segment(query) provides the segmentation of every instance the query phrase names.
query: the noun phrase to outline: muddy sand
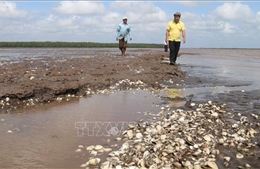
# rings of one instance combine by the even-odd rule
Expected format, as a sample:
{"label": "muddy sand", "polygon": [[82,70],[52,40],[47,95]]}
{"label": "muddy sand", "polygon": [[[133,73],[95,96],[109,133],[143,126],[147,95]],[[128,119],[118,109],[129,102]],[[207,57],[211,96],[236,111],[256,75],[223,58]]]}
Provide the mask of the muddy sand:
{"label": "muddy sand", "polygon": [[[26,56],[18,60],[20,61],[14,63],[8,60],[1,61],[0,73],[0,90],[1,108],[4,111],[30,104],[35,104],[47,102],[50,102],[57,99],[57,97],[64,97],[69,95],[82,96],[86,96],[88,90],[95,91],[105,89],[115,84],[119,81],[125,79],[135,82],[140,80],[146,84],[146,87],[159,88],[161,83],[170,79],[178,81],[185,78],[185,72],[182,71],[178,65],[171,66],[161,61],[168,58],[168,53],[162,52],[150,52],[146,51],[140,56],[127,56],[123,59],[120,55],[112,56],[104,56],[105,52],[100,52],[94,57],[79,57],[71,58],[59,56],[53,57],[42,57],[35,59],[28,59]],[[130,86],[128,83],[122,89]],[[135,87],[133,84],[131,87]]]}
{"label": "muddy sand", "polygon": [[[210,70],[208,64],[212,64],[212,59],[210,62],[204,61],[205,65],[200,63],[196,68],[196,59],[193,59],[192,65],[185,65],[182,59],[182,55],[186,55],[185,58],[191,59],[192,55],[205,55],[204,59],[211,55],[224,58],[230,56],[242,57],[247,56],[254,58],[256,63],[259,56],[259,50],[232,50],[182,49],[180,52],[180,65],[171,66],[166,63],[168,53],[157,50],[152,50],[148,49],[144,50],[138,49],[130,51],[126,58],[122,58],[119,53],[112,50],[84,49],[17,49],[17,53],[21,53],[21,57],[15,59],[11,57],[4,59],[0,58],[1,71],[0,80],[0,101],[2,113],[10,113],[12,109],[24,106],[41,104],[58,100],[65,100],[69,97],[76,96],[87,97],[93,93],[113,89],[125,90],[131,88],[141,88],[155,90],[163,87],[163,85],[172,82],[170,86],[174,86],[178,88],[177,84],[185,83],[184,87],[190,84],[195,87],[206,86],[219,87],[223,85],[225,87],[239,87],[227,93],[223,92],[215,95],[209,93],[204,96],[208,99],[209,97],[214,102],[226,103],[228,108],[220,111],[219,107],[208,102],[204,107],[197,103],[190,102],[186,99],[190,106],[183,107],[189,111],[181,112],[174,110],[168,107],[163,107],[166,114],[159,114],[158,118],[150,125],[156,125],[161,118],[163,124],[172,114],[173,125],[177,132],[182,131],[187,132],[179,136],[183,139],[190,130],[189,121],[195,121],[194,125],[198,125],[197,128],[202,128],[202,136],[197,137],[196,133],[186,141],[189,148],[197,148],[189,146],[198,145],[205,151],[201,156],[199,152],[193,152],[197,158],[207,154],[209,158],[217,157],[217,163],[220,168],[257,168],[259,165],[259,120],[258,116],[252,113],[259,114],[258,100],[259,100],[258,90],[244,90],[244,87],[250,86],[250,82],[238,81],[233,81],[223,78],[223,74],[217,75],[218,71],[214,70],[215,75],[205,72]],[[185,157],[182,159],[173,159],[186,166],[186,156],[179,155],[176,157]],[[190,72],[202,74],[199,78],[188,76]],[[8,50],[2,51],[2,57],[4,52],[8,53],[12,55],[16,54],[13,49],[9,51]],[[207,167],[215,164],[210,161],[202,165]],[[212,144],[206,145],[205,141],[201,143],[201,137]],[[230,57],[222,60],[231,64],[228,59],[232,59],[235,57]],[[139,138],[144,137],[144,133],[138,133]],[[210,153],[207,146],[212,146],[213,150]],[[215,141],[222,135],[224,140]],[[189,89],[197,95],[195,88]],[[130,128],[135,132],[141,129]],[[87,155],[83,160],[84,164],[88,158]],[[164,131],[166,138],[169,131]],[[234,65],[240,68],[244,65]],[[235,73],[231,73],[230,76],[235,76]],[[234,109],[229,110],[234,104]],[[211,135],[205,135],[204,131]],[[184,72],[185,69],[191,71]],[[242,109],[238,109],[240,104]],[[215,128],[213,133],[211,128]],[[34,55],[40,55],[35,58]],[[245,158],[241,159],[244,154]],[[229,163],[230,156],[232,159]],[[249,71],[258,69],[250,69]],[[244,139],[248,139],[245,143]],[[164,129],[171,129],[167,127]]]}

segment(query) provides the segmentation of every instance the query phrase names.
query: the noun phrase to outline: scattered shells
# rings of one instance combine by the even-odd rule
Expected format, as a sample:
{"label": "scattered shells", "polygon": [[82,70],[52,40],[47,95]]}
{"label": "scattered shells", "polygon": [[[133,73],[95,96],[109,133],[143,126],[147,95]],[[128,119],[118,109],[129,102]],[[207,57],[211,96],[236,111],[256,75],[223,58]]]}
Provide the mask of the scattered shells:
{"label": "scattered shells", "polygon": [[219,144],[224,144],[224,139],[220,138],[222,139],[219,139]]}
{"label": "scattered shells", "polygon": [[10,130],[8,130],[7,133],[14,133]]}
{"label": "scattered shells", "polygon": [[136,136],[137,139],[142,139],[143,137],[144,136],[140,133],[137,133]]}
{"label": "scattered shells", "polygon": [[123,139],[119,137],[115,139],[117,140],[115,141],[119,141]]}
{"label": "scattered shells", "polygon": [[199,164],[195,164],[193,169],[202,169],[200,165]]}
{"label": "scattered shells", "polygon": [[83,145],[79,145],[78,148],[84,148],[84,146]]}
{"label": "scattered shells", "polygon": [[165,135],[161,135],[160,138],[163,143],[165,141],[167,136]]}
{"label": "scattered shells", "polygon": [[127,133],[128,138],[131,139],[132,139],[134,135],[132,130],[128,130]]}
{"label": "scattered shells", "polygon": [[[236,158],[240,159],[249,154],[252,148],[258,144],[252,142],[258,130],[253,128],[254,126],[245,116],[239,116],[238,122],[233,119],[231,124],[221,116],[227,116],[229,112],[226,109],[226,105],[215,105],[210,101],[203,104],[195,104],[189,108],[193,110],[185,111],[181,109],[173,110],[169,108],[165,108],[157,114],[146,113],[151,116],[151,121],[139,121],[137,125],[129,125],[127,130],[123,131],[121,137],[116,138],[117,141],[124,140],[120,148],[117,144],[111,146],[118,149],[113,151],[112,149],[103,147],[102,145],[90,146],[86,148],[93,155],[102,152],[109,152],[107,160],[100,165],[100,169],[110,169],[114,168],[119,169],[124,168],[139,169],[156,169],[160,168],[167,169],[175,168],[200,169],[205,168],[214,169],[218,169],[216,162],[216,157],[221,152],[216,148],[220,145],[226,147],[234,147],[240,152],[236,154]],[[223,156],[224,166],[229,167],[231,158],[227,156]],[[97,165],[101,162],[95,158],[88,161],[88,165]],[[246,168],[251,168],[248,164]]]}
{"label": "scattered shells", "polygon": [[55,100],[60,101],[62,101],[62,99],[63,98],[59,97]]}
{"label": "scattered shells", "polygon": [[205,166],[210,167],[212,169],[218,169],[218,167],[215,162],[209,161],[208,160],[205,164]]}
{"label": "scattered shells", "polygon": [[94,149],[96,150],[100,150],[104,148],[103,147],[102,145],[96,145]]}
{"label": "scattered shells", "polygon": [[133,124],[129,124],[128,127],[130,129],[134,129],[135,126]]}
{"label": "scattered shells", "polygon": [[109,152],[113,150],[110,148],[104,148],[104,150],[105,152]]}
{"label": "scattered shells", "polygon": [[93,149],[90,153],[90,155],[95,156],[99,153],[98,152],[94,150]]}
{"label": "scattered shells", "polygon": [[207,135],[203,137],[204,139],[205,140],[209,142],[211,141],[211,137],[208,135]]}
{"label": "scattered shells", "polygon": [[248,164],[246,164],[245,167],[249,169],[250,168],[252,167]]}
{"label": "scattered shells", "polygon": [[216,155],[217,155],[221,152],[217,149],[215,149],[211,151],[211,154]]}
{"label": "scattered shells", "polygon": [[223,158],[225,161],[229,162],[231,158],[227,156]]}
{"label": "scattered shells", "polygon": [[236,156],[236,158],[240,159],[244,157],[244,155],[240,153],[237,153]]}
{"label": "scattered shells", "polygon": [[86,149],[86,150],[91,151],[96,147],[92,145],[93,146],[88,146]]}
{"label": "scattered shells", "polygon": [[218,116],[219,116],[217,112],[214,112],[210,115],[213,117],[218,118]]}
{"label": "scattered shells", "polygon": [[81,164],[80,168],[81,167],[82,168],[86,168],[87,166],[87,164]]}
{"label": "scattered shells", "polygon": [[95,166],[99,164],[101,160],[100,158],[96,158],[92,159],[88,161],[89,165]]}
{"label": "scattered shells", "polygon": [[78,149],[76,150],[74,151],[76,152],[82,152],[82,149]]}

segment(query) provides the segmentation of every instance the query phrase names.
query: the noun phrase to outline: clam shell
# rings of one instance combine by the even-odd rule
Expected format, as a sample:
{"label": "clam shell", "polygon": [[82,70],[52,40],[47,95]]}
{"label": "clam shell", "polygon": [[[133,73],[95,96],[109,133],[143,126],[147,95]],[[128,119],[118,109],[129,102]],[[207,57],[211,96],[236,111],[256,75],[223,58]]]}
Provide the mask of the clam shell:
{"label": "clam shell", "polygon": [[203,139],[209,142],[211,141],[211,136],[210,135],[206,135],[202,138],[205,138]]}
{"label": "clam shell", "polygon": [[244,155],[240,153],[237,153],[236,156],[236,158],[240,159],[244,157]]}
{"label": "clam shell", "polygon": [[142,139],[143,137],[144,136],[140,133],[137,133],[136,136],[137,139]]}
{"label": "clam shell", "polygon": [[223,159],[228,162],[229,162],[231,158],[227,156],[226,155]]}
{"label": "clam shell", "polygon": [[84,146],[83,145],[79,145],[78,148],[84,148]]}
{"label": "clam shell", "polygon": [[207,161],[205,164],[205,166],[210,167],[212,169],[218,169],[218,167],[215,162],[211,161]]}
{"label": "clam shell", "polygon": [[86,149],[86,150],[91,151],[96,147],[92,145],[93,146],[88,146]]}
{"label": "clam shell", "polygon": [[76,150],[74,151],[76,152],[82,152],[82,149],[78,149]]}
{"label": "clam shell", "polygon": [[81,167],[82,168],[86,168],[87,166],[87,164],[81,164],[80,168]]}
{"label": "clam shell", "polygon": [[99,164],[101,160],[100,158],[93,158],[95,159],[91,159],[88,161],[89,165],[93,165],[94,166]]}
{"label": "clam shell", "polygon": [[96,145],[94,149],[98,151],[99,150],[103,149],[103,146],[101,145]]}

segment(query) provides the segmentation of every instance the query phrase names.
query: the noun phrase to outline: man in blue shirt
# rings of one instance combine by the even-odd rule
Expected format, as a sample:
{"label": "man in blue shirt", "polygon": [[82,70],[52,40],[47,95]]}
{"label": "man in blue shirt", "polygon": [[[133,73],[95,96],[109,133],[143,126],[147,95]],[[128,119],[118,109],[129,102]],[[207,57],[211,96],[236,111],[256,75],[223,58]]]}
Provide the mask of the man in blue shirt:
{"label": "man in blue shirt", "polygon": [[128,39],[131,40],[133,39],[129,37],[131,36],[130,35],[131,29],[129,24],[127,24],[127,19],[125,16],[123,19],[123,23],[120,23],[117,28],[116,35],[116,40],[119,41],[119,49],[121,50],[123,58],[125,55],[127,44]]}

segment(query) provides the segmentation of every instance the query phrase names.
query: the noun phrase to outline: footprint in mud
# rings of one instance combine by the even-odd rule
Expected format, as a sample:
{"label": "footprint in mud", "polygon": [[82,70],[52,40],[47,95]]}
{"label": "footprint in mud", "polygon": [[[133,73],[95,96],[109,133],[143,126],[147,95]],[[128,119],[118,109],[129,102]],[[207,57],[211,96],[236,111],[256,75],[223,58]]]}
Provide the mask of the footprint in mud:
{"label": "footprint in mud", "polygon": [[52,138],[58,139],[58,136],[56,135],[51,135],[51,139]]}

